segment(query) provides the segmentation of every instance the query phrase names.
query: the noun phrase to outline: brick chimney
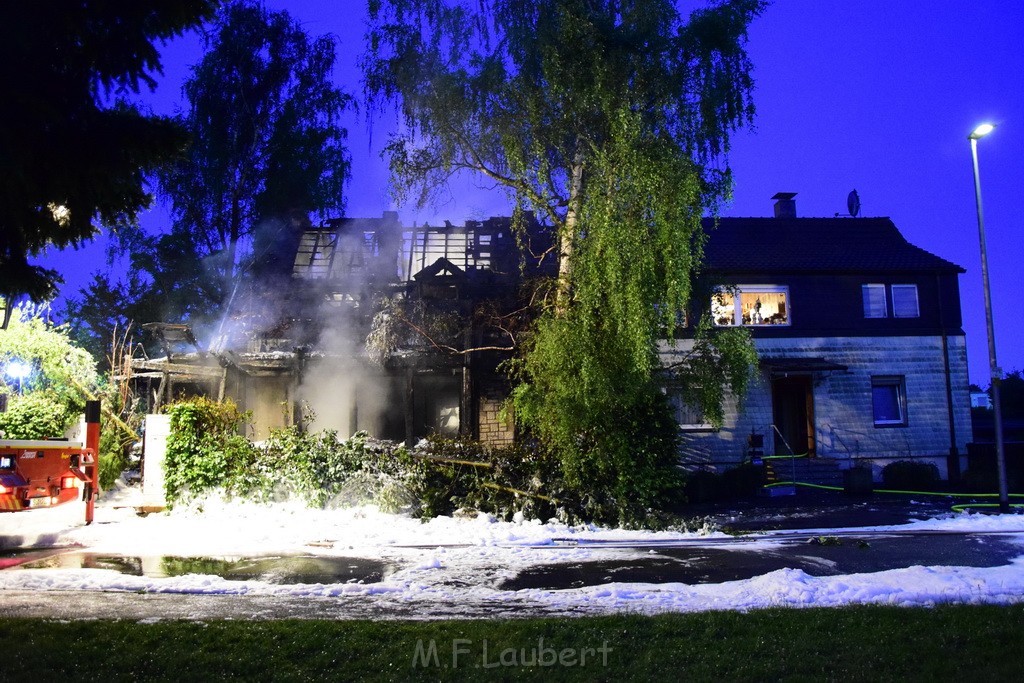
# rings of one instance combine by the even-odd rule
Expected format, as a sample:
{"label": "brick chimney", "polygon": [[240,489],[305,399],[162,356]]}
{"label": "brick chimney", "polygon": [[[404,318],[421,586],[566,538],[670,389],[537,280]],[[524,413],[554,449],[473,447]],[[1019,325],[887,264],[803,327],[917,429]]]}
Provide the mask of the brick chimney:
{"label": "brick chimney", "polygon": [[776,218],[796,218],[796,206],[794,198],[797,193],[781,192],[771,197],[776,201],[774,205],[774,214]]}

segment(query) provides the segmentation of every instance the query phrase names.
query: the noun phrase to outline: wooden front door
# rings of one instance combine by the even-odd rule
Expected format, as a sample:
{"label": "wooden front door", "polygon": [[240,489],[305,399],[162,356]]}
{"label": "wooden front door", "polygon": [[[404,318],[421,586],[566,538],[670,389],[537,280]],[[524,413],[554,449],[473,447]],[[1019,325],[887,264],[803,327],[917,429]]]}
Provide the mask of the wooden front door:
{"label": "wooden front door", "polygon": [[779,455],[793,454],[800,455],[806,453],[812,456],[815,451],[813,405],[813,386],[810,376],[796,375],[776,378],[772,382],[773,418],[776,429],[774,431],[775,453]]}

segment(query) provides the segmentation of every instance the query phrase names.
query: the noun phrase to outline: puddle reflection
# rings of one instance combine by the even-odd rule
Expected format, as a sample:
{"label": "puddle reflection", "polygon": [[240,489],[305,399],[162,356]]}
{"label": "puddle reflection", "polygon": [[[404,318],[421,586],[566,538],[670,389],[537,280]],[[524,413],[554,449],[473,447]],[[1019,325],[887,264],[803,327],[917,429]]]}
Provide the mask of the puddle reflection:
{"label": "puddle reflection", "polygon": [[173,556],[147,557],[72,552],[49,557],[20,565],[26,569],[96,569],[111,570],[128,575],[164,578],[196,574],[217,576],[229,580],[245,581],[254,580],[275,584],[358,583],[377,583],[392,573],[395,568],[383,562],[361,558],[305,556],[225,557],[177,557]]}

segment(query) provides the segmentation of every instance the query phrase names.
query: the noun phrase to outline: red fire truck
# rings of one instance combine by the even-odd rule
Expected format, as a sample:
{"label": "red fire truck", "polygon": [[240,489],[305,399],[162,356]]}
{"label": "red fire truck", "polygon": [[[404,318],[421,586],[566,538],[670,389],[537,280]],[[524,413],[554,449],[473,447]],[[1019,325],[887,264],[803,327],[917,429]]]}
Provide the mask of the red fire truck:
{"label": "red fire truck", "polygon": [[86,407],[86,437],[84,443],[61,440],[0,440],[0,512],[16,512],[58,505],[79,499],[86,500],[86,523],[92,523],[94,504],[98,491],[99,401],[89,401]]}

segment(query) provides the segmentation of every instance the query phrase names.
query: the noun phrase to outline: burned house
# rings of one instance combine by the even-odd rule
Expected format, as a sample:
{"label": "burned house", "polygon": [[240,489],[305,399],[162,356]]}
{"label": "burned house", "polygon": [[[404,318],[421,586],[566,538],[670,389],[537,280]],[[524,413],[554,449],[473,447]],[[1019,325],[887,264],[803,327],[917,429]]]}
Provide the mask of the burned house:
{"label": "burned house", "polygon": [[[395,212],[376,219],[341,218],[304,230],[292,241],[288,272],[266,267],[233,303],[208,350],[165,348],[165,358],[135,361],[136,382],[142,382],[154,407],[170,398],[195,392],[233,399],[241,408],[252,412],[254,436],[262,439],[272,428],[285,426],[310,415],[313,428],[333,428],[346,435],[362,429],[380,437],[411,443],[431,433],[467,436],[494,445],[512,443],[512,425],[499,414],[508,389],[497,366],[511,354],[514,321],[505,315],[516,310],[522,289],[531,278],[554,268],[552,260],[528,258],[527,253],[545,251],[545,232],[529,213],[517,228],[509,217],[467,222],[463,225],[402,227]],[[180,342],[180,326],[156,325],[150,329]]]}
{"label": "burned house", "polygon": [[[412,443],[429,434],[463,435],[491,445],[510,444],[515,432],[500,410],[509,390],[499,365],[512,354],[517,311],[532,277],[555,275],[555,259],[534,259],[551,245],[531,215],[518,230],[507,217],[467,222],[463,225],[401,227],[395,212],[376,219],[336,219],[297,233],[277,270],[264,273],[232,307],[209,349],[136,362],[136,374],[156,403],[190,390],[234,399],[242,409],[252,411],[255,437],[299,420],[307,407],[315,417],[313,427],[337,429],[343,436],[363,429],[379,437]],[[744,462],[753,440],[764,455],[801,455],[835,469],[866,461],[880,465],[896,459],[926,459],[955,474],[971,434],[965,340],[960,314],[958,278],[963,269],[907,242],[889,218],[798,218],[792,194],[779,194],[775,218],[724,218],[704,221],[708,237],[702,276],[717,291],[706,301],[692,301],[691,312],[710,311],[716,326],[749,329],[760,359],[747,397],[728,402],[725,425],[714,430],[680,395],[671,395],[681,430],[683,461],[692,466],[722,470]],[[674,346],[662,345],[663,363],[674,365],[691,345],[684,328]],[[166,325],[162,332],[181,338],[182,330]]]}

